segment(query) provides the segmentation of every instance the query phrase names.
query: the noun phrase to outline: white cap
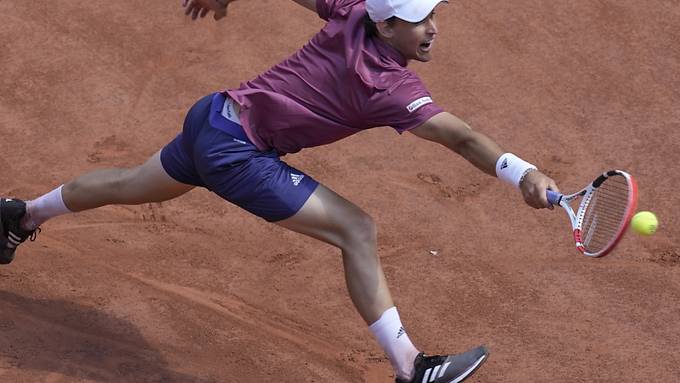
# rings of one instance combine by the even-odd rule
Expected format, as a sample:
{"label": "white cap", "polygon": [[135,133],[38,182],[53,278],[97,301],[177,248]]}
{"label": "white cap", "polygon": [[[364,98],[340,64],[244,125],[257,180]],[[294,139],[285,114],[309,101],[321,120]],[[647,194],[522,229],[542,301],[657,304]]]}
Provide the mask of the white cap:
{"label": "white cap", "polygon": [[449,2],[446,0],[366,0],[366,9],[371,20],[375,22],[384,21],[394,16],[408,22],[418,22],[424,20],[441,1]]}

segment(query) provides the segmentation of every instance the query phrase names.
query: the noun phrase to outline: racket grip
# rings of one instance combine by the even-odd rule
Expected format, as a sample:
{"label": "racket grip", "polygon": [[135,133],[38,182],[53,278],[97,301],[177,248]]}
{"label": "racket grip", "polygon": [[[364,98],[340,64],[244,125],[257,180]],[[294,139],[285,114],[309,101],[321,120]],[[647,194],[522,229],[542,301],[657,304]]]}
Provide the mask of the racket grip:
{"label": "racket grip", "polygon": [[546,190],[548,202],[549,201],[551,205],[559,205],[560,202],[563,196],[561,193],[550,190]]}

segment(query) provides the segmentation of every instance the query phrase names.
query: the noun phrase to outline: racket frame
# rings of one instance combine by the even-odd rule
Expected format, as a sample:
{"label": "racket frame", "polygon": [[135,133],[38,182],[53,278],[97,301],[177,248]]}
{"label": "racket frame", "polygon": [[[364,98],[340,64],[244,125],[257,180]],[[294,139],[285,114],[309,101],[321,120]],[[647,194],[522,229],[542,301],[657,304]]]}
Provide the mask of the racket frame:
{"label": "racket frame", "polygon": [[[611,170],[603,173],[587,186],[578,192],[572,194],[566,195],[549,190],[547,192],[548,201],[552,204],[561,206],[567,212],[572,226],[573,236],[577,250],[589,257],[602,257],[610,253],[615,247],[624,235],[634,213],[637,205],[637,184],[634,178],[629,174],[620,170]],[[616,234],[603,249],[594,253],[587,251],[583,243],[582,228],[585,213],[594,193],[607,179],[613,176],[624,176],[628,185],[629,191],[626,211],[624,213],[624,218],[620,224]],[[582,198],[575,213],[570,204],[570,203],[581,196]]]}

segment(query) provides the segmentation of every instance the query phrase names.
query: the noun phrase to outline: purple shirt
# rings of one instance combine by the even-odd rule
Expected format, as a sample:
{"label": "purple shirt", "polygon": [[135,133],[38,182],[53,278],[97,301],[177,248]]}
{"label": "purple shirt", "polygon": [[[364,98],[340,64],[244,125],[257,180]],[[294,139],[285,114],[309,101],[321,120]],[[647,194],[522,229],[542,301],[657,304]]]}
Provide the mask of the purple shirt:
{"label": "purple shirt", "polygon": [[317,0],[317,10],[320,17],[329,22],[306,45],[284,61],[236,89],[225,92],[241,106],[240,119],[247,136],[261,150],[276,149],[280,154],[297,152],[303,148],[327,144],[346,137],[365,129],[381,126],[391,126],[400,133],[419,126],[443,110],[432,102],[431,96],[418,76],[406,67],[407,62],[399,52],[376,37],[368,38],[363,23],[365,9],[364,0]]}

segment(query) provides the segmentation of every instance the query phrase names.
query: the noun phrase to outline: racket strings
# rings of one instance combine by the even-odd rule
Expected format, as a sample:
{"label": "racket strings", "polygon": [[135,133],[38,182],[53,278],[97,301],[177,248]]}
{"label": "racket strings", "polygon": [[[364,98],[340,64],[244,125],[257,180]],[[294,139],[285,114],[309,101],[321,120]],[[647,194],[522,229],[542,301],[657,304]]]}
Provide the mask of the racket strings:
{"label": "racket strings", "polygon": [[583,244],[587,252],[594,253],[600,251],[606,247],[618,236],[625,219],[628,207],[631,192],[626,178],[622,176],[612,176],[602,183],[599,188],[595,189],[591,196],[583,218],[582,233]]}

